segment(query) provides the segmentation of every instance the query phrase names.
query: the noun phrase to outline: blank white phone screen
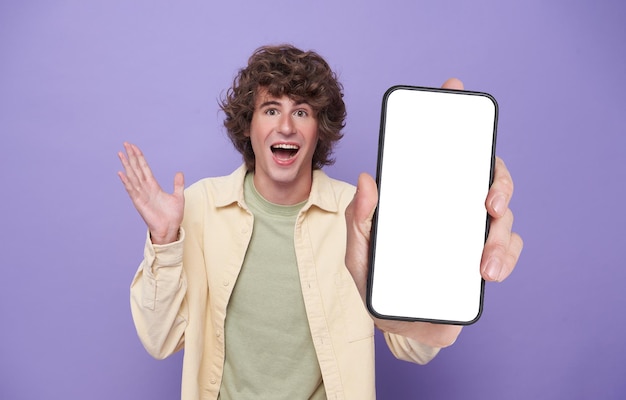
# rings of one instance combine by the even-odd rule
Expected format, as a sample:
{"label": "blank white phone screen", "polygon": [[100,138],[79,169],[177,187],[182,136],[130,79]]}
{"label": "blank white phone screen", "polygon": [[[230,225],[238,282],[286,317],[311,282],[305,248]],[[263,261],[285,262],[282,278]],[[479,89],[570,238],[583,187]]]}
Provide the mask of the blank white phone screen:
{"label": "blank white phone screen", "polygon": [[482,308],[484,282],[480,274],[480,262],[488,226],[485,202],[491,180],[495,143],[497,105],[493,97],[483,93],[448,91],[409,87],[394,87],[386,93],[378,166],[379,201],[374,224],[367,306],[380,317],[466,324],[474,322],[479,318]]}

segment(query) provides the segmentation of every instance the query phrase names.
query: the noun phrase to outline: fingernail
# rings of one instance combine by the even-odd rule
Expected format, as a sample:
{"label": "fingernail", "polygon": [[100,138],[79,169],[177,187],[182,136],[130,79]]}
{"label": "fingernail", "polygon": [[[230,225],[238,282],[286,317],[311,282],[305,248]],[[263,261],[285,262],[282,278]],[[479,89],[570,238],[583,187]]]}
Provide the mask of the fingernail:
{"label": "fingernail", "polygon": [[496,258],[491,258],[487,263],[484,269],[484,273],[489,277],[489,279],[494,281],[498,281],[501,272],[502,266],[498,259]]}
{"label": "fingernail", "polygon": [[504,214],[506,206],[506,200],[504,196],[503,195],[499,195],[495,197],[494,197],[491,203],[491,207],[492,207],[496,214],[500,216]]}

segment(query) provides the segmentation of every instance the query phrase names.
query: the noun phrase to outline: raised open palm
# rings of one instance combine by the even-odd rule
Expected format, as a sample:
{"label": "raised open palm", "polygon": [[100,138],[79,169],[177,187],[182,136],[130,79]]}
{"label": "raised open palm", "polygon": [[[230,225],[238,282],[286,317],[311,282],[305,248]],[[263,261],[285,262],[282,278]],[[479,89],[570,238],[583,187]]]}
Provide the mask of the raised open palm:
{"label": "raised open palm", "polygon": [[166,244],[177,240],[180,226],[183,218],[184,204],[184,178],[182,173],[178,172],[174,179],[174,190],[172,194],[166,193],[157,182],[142,152],[136,145],[125,142],[124,146],[126,153],[120,151],[118,155],[124,168],[124,172],[117,172],[135,207],[147,225],[150,232],[152,243],[157,244]]}

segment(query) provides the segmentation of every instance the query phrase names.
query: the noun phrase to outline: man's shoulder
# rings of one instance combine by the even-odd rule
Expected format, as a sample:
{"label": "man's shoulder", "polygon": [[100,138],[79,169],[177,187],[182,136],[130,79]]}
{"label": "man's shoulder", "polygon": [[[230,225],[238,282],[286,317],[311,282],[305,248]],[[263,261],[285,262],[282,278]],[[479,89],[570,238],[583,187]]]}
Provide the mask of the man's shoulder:
{"label": "man's shoulder", "polygon": [[240,194],[242,194],[243,181],[245,177],[246,170],[243,165],[238,168],[228,175],[209,177],[203,178],[195,182],[184,190],[186,197],[207,197],[216,198],[219,202],[230,201],[236,201]]}
{"label": "man's shoulder", "polygon": [[330,181],[333,188],[338,191],[343,192],[347,192],[353,195],[356,190],[356,187],[352,184],[345,181],[330,177],[328,177],[329,181]]}
{"label": "man's shoulder", "polygon": [[335,207],[332,206],[333,202],[339,209],[343,209],[352,199],[356,190],[355,186],[347,182],[330,177],[323,170],[316,170],[314,173],[314,187],[311,191],[317,191],[311,195],[317,195],[316,200],[322,207],[331,209]]}

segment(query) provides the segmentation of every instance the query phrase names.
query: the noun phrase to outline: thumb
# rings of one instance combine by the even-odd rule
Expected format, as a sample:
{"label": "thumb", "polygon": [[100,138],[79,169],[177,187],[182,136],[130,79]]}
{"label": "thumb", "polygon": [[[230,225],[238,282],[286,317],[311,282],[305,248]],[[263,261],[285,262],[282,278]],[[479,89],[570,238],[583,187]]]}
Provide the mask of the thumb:
{"label": "thumb", "polygon": [[352,218],[352,222],[357,224],[361,233],[369,239],[372,218],[378,201],[378,192],[376,184],[373,178],[369,174],[363,173],[358,178],[355,196],[350,206],[352,208],[350,217]]}
{"label": "thumb", "polygon": [[175,174],[174,181],[174,194],[177,196],[183,196],[184,188],[184,176],[182,172],[178,172]]}
{"label": "thumb", "polygon": [[376,184],[373,178],[367,174],[361,174],[358,179],[357,190],[352,201],[346,209],[345,213],[347,228],[347,245],[345,259],[345,263],[347,268],[351,274],[362,298],[365,301],[369,253],[369,244],[372,219],[378,200],[378,194]]}

